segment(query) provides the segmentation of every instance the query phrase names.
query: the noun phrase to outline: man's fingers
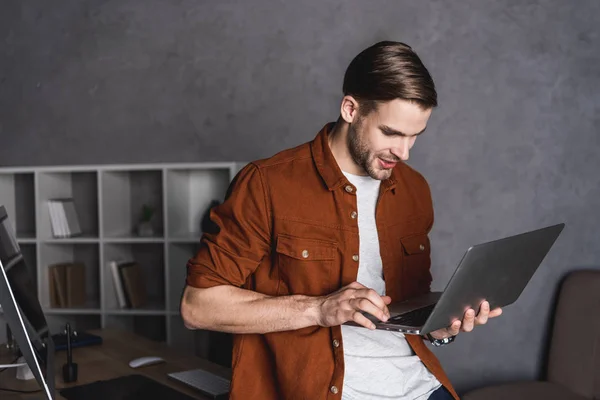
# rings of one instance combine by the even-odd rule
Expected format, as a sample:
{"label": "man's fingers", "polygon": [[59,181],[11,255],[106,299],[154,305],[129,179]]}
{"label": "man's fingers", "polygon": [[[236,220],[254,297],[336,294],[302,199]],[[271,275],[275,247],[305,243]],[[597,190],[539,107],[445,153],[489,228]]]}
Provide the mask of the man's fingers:
{"label": "man's fingers", "polygon": [[386,314],[382,309],[378,307],[374,304],[367,298],[356,298],[349,301],[350,306],[355,310],[367,312],[368,313],[383,321],[387,321],[389,314]]}
{"label": "man's fingers", "polygon": [[392,300],[390,296],[383,296],[381,297],[385,304],[388,305],[390,304]]}
{"label": "man's fingers", "polygon": [[487,323],[488,318],[489,314],[489,302],[485,301],[481,304],[479,312],[475,320],[475,324],[478,325],[482,325],[486,323]]}
{"label": "man's fingers", "polygon": [[[381,296],[378,293],[371,289],[366,289],[362,290],[357,290],[355,294],[355,298],[365,298],[367,299],[384,313],[388,317],[390,316],[389,311],[385,302]],[[377,316],[377,314],[373,314]]]}
{"label": "man's fingers", "polygon": [[451,326],[446,329],[449,335],[449,336],[453,336],[457,335],[460,332],[461,324],[462,326],[461,321],[457,320],[451,324]]}
{"label": "man's fingers", "polygon": [[352,320],[358,324],[363,326],[369,329],[373,330],[376,328],[374,323],[364,316],[364,315],[357,311],[355,311],[352,316]]}
{"label": "man's fingers", "polygon": [[465,313],[463,320],[461,329],[465,332],[469,332],[473,329],[475,318],[475,314],[474,310],[470,309]]}
{"label": "man's fingers", "polygon": [[499,308],[496,308],[489,313],[489,318],[493,318],[498,316],[502,314],[502,308],[498,307]]}

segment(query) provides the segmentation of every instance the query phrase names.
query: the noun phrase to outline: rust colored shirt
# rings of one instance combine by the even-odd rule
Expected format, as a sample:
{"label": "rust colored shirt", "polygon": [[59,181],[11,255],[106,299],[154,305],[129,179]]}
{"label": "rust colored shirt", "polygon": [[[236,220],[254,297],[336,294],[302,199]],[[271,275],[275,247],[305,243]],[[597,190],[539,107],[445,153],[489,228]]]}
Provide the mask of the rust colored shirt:
{"label": "rust colored shirt", "polygon": [[[206,288],[218,285],[233,285],[273,296],[296,294],[315,296],[326,295],[357,280],[359,244],[356,189],[342,173],[329,147],[327,136],[333,124],[327,124],[313,141],[279,153],[271,158],[250,163],[239,172],[233,181],[223,203],[212,210],[211,218],[220,228],[218,233],[204,233],[198,253],[188,262],[187,284],[193,287]],[[261,334],[235,334],[232,361],[231,400],[306,399],[341,399],[344,369],[343,344],[340,326],[328,327],[311,326],[299,330]],[[432,278],[430,272],[430,245],[428,234],[433,224],[433,208],[429,187],[422,175],[400,161],[395,167],[389,179],[382,181],[376,212],[376,221],[387,294],[395,302],[428,292]],[[454,396],[458,398],[439,362],[427,347],[420,336],[406,335],[407,341],[425,365]]]}

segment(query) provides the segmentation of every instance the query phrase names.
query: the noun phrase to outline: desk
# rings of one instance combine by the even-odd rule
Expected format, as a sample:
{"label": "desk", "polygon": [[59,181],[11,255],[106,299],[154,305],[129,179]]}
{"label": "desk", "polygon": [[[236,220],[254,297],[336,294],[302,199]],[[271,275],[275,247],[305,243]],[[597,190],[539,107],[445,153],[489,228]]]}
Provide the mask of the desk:
{"label": "desk", "polygon": [[[164,344],[152,341],[128,332],[108,330],[98,330],[89,332],[103,337],[103,344],[73,349],[73,362],[78,363],[78,382],[65,384],[62,379],[62,367],[66,362],[66,351],[59,351],[55,353],[56,393],[56,400],[64,400],[57,391],[63,388],[85,384],[132,374],[138,374],[146,376],[198,399],[207,399],[197,391],[167,377],[167,373],[198,368],[204,368],[223,377],[230,378],[230,370],[226,368],[197,357],[182,353],[170,348]],[[36,379],[29,381],[20,381],[15,378],[15,368],[0,373],[0,387],[26,391],[39,389]],[[133,369],[128,366],[130,360],[144,356],[159,356],[165,359],[165,363]],[[39,398],[42,392],[30,394],[18,394],[5,391],[0,391],[1,400],[15,400]],[[14,357],[5,350],[0,350],[0,364],[13,362]]]}

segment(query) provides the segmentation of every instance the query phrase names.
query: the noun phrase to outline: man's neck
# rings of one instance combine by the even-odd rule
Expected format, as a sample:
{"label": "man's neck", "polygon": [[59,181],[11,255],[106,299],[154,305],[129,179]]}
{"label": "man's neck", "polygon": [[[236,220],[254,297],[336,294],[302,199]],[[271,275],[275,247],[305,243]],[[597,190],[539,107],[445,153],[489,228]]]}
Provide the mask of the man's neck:
{"label": "man's neck", "polygon": [[350,153],[348,146],[348,142],[349,124],[339,118],[328,135],[328,143],[334,157],[338,165],[342,171],[355,175],[367,175],[365,171],[358,165],[354,161]]}

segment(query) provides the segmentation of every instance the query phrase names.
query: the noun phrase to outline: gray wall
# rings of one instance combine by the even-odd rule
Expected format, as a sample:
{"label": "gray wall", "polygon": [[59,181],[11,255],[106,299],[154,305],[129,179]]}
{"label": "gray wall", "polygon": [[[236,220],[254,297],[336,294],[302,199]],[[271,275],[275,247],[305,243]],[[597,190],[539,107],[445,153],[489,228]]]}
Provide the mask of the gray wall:
{"label": "gray wall", "polygon": [[600,267],[600,160],[597,155],[600,145],[600,2],[594,1],[427,1],[241,1],[76,0],[55,2],[4,0],[0,14],[0,166],[258,159],[311,139],[324,123],[337,117],[343,71],[356,52],[381,39],[401,40],[413,45],[428,66],[438,86],[440,102],[426,134],[418,140],[410,161],[431,183],[436,209],[436,224],[432,233],[434,288],[442,288],[468,245],[564,220],[567,228],[517,303],[505,310],[504,316],[470,334],[461,335],[454,345],[436,351],[459,390],[514,379],[531,379],[541,376],[549,317],[559,279],[570,269]]}

